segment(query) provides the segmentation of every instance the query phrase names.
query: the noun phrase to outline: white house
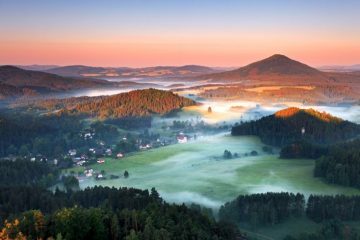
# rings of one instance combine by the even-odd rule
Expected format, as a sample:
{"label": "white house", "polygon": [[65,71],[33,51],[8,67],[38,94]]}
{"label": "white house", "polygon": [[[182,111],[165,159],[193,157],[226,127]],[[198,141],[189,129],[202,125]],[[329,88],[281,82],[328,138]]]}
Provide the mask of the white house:
{"label": "white house", "polygon": [[188,139],[189,138],[185,135],[181,133],[181,134],[178,135],[177,138],[178,143],[187,143]]}

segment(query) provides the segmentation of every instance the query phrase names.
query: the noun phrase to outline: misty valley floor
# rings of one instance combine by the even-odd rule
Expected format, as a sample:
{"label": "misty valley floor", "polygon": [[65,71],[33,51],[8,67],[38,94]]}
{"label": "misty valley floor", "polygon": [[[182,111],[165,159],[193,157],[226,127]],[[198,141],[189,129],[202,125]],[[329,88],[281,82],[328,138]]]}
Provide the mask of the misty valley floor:
{"label": "misty valley floor", "polygon": [[[262,151],[263,145],[257,137],[234,137],[222,134],[211,136],[184,144],[177,144],[147,151],[139,152],[121,159],[113,159],[107,158],[104,164],[92,165],[93,169],[98,171],[105,170],[107,177],[111,174],[122,176],[125,170],[129,171],[131,177],[125,178],[101,180],[97,181],[93,178],[84,178],[79,181],[82,188],[98,185],[119,187],[124,186],[146,189],[154,187],[159,191],[164,199],[170,202],[195,202],[216,209],[225,202],[234,198],[239,194],[282,191],[301,192],[307,195],[314,193],[321,194],[359,194],[360,190],[328,184],[319,179],[313,177],[314,160],[305,159],[298,160],[290,159],[279,159],[277,154],[267,154]],[[225,149],[238,153],[241,157],[232,159],[222,159],[223,153]],[[254,150],[258,152],[259,156],[243,156]],[[73,168],[76,173],[84,168]]]}

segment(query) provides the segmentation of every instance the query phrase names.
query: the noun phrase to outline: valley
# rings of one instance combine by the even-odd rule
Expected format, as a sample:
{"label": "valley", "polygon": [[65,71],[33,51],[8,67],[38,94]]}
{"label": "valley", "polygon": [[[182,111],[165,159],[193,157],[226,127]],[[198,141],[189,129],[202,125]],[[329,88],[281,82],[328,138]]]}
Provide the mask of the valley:
{"label": "valley", "polygon": [[[337,196],[356,197],[360,194],[356,174],[350,174],[347,169],[356,165],[346,165],[346,159],[335,167],[330,154],[342,154],[337,152],[324,152],[324,163],[317,157],[335,144],[356,139],[359,134],[360,114],[359,81],[349,73],[325,73],[282,56],[276,55],[236,70],[221,72],[200,68],[198,72],[185,73],[171,67],[172,71],[161,69],[131,70],[133,75],[129,77],[108,74],[115,69],[74,67],[54,69],[45,73],[20,71],[20,73],[46,77],[54,83],[49,86],[41,83],[44,91],[40,92],[36,80],[29,86],[24,86],[22,74],[2,81],[8,87],[1,90],[7,94],[14,90],[18,91],[14,101],[5,96],[4,107],[0,120],[3,135],[0,142],[0,155],[6,161],[22,158],[38,163],[44,163],[56,169],[55,175],[42,180],[50,191],[74,189],[81,192],[102,187],[106,189],[123,188],[144,190],[155,189],[166,202],[207,209],[216,219],[221,217],[221,209],[240,195],[251,197],[261,194],[301,193],[306,200],[313,196]],[[275,225],[272,231],[267,224],[258,226],[249,220],[239,223],[240,229],[249,236],[260,239],[278,239],[292,233],[301,233],[294,225],[309,226],[315,233],[323,226],[311,221],[303,209],[302,216],[288,219]],[[34,90],[34,95],[23,95],[25,87]],[[357,222],[347,217],[348,225],[355,226]],[[356,151],[356,141],[349,149]],[[321,143],[325,146],[309,145],[313,143]],[[83,71],[93,71],[93,75],[85,73]],[[160,76],[151,71],[161,71]],[[15,79],[18,84],[9,84]]]}
{"label": "valley", "polygon": [[[183,144],[178,144],[140,152],[121,159],[111,158],[104,158],[106,163],[93,165],[90,167],[98,172],[105,171],[105,176],[115,175],[121,176],[126,169],[129,173],[129,177],[116,179],[96,180],[94,178],[80,177],[80,186],[84,188],[98,185],[119,187],[124,186],[145,189],[155,187],[167,201],[179,203],[196,203],[210,208],[217,209],[223,204],[241,194],[247,194],[271,192],[300,192],[308,196],[312,194],[344,194],[348,195],[359,194],[360,190],[328,184],[319,179],[313,177],[314,160],[308,159],[278,159],[278,150],[274,149],[274,154],[267,153],[262,150],[263,144],[255,137],[233,137],[226,134],[219,134]],[[240,158],[223,159],[222,156],[225,149],[240,154]],[[80,167],[67,170],[67,171],[82,172],[84,168]],[[250,151],[258,151],[258,156],[250,156]]]}

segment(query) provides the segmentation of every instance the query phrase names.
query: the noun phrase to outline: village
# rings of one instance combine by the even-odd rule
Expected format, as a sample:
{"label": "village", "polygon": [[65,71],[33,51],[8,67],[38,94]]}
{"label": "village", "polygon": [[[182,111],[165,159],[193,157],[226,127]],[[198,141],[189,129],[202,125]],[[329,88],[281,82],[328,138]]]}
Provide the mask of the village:
{"label": "village", "polygon": [[[118,141],[114,142],[114,139],[99,138],[99,137],[94,129],[85,129],[79,133],[82,139],[90,143],[88,149],[70,149],[67,151],[66,158],[71,160],[71,167],[82,167],[84,170],[80,172],[71,174],[78,176],[77,177],[80,181],[84,178],[93,178],[97,180],[116,179],[121,177],[126,178],[130,177],[125,168],[123,176],[111,175],[108,176],[104,171],[95,171],[92,166],[95,164],[101,165],[110,159],[120,161],[127,156],[139,151],[146,151],[152,149],[174,144],[185,144],[189,141],[195,140],[202,134],[191,132],[192,133],[181,131],[184,130],[190,130],[183,125],[182,129],[167,127],[166,136],[149,132],[146,128],[141,134],[135,134],[127,133],[118,137]],[[174,122],[175,126],[178,123]],[[54,162],[55,165],[59,163]]]}

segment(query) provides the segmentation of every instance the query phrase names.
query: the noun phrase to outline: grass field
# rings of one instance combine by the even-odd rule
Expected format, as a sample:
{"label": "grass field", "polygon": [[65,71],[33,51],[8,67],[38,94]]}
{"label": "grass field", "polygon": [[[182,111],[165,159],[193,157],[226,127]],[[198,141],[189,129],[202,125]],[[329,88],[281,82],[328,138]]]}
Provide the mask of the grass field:
{"label": "grass field", "polygon": [[[99,185],[120,187],[125,186],[146,189],[154,187],[159,191],[164,199],[171,202],[195,202],[210,207],[217,208],[226,201],[230,200],[241,194],[275,191],[303,192],[306,196],[312,193],[323,194],[360,194],[359,190],[328,184],[319,179],[313,178],[312,173],[315,161],[306,159],[300,160],[293,160],[279,159],[277,155],[270,155],[262,151],[263,144],[256,137],[235,137],[220,135],[216,135],[185,144],[178,144],[142,152],[135,153],[122,159],[113,159],[107,158],[105,164],[96,164],[90,167],[98,171],[105,170],[107,177],[111,174],[122,176],[126,169],[130,174],[129,178],[110,179],[97,181],[93,178],[82,178],[79,185],[83,188],[89,186]],[[221,157],[225,149],[238,153],[242,157],[226,160]],[[257,156],[243,156],[255,149],[260,154]],[[69,171],[82,172],[84,168],[74,168]]]}

